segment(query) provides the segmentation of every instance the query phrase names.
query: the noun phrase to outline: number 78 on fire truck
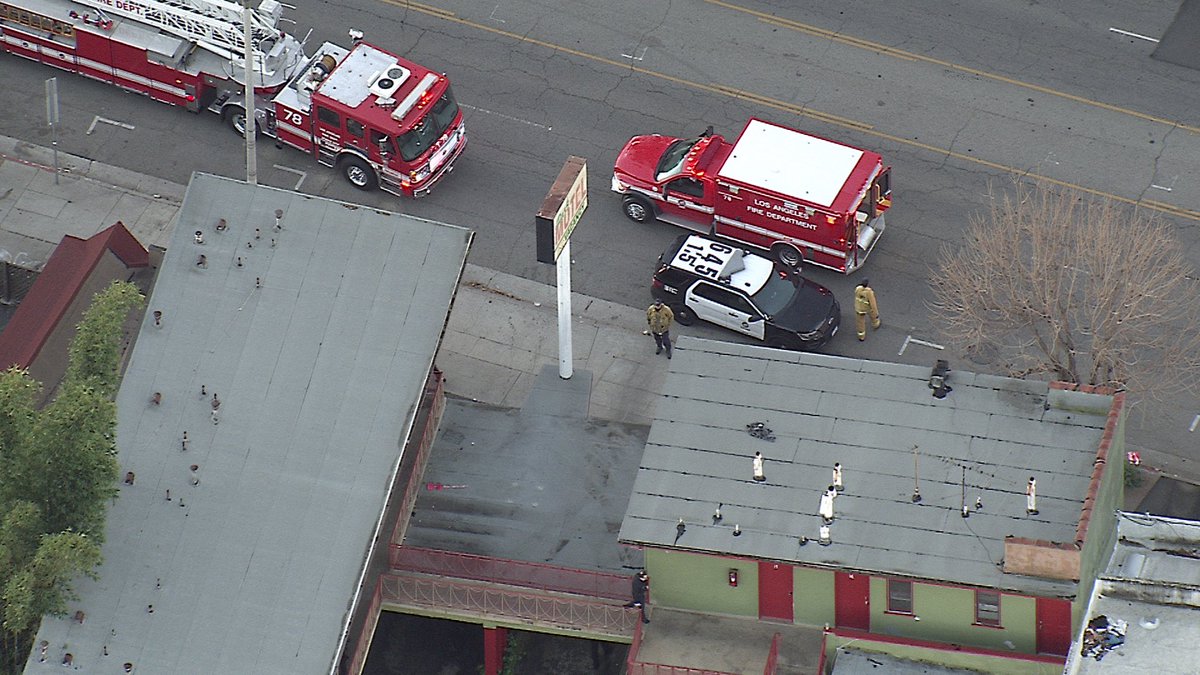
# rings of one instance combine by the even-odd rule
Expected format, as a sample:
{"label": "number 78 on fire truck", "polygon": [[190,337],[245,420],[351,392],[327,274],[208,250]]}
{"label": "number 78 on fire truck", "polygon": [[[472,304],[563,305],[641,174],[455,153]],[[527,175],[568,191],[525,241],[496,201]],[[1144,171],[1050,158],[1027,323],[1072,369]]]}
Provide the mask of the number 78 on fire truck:
{"label": "number 78 on fire truck", "polygon": [[218,113],[239,134],[245,133],[247,115],[243,106],[245,74],[248,60],[254,89],[254,130],[313,156],[321,164],[337,167],[354,186],[368,191],[377,187],[396,194],[420,197],[453,168],[467,141],[462,115],[445,76],[361,40],[362,34],[351,30],[353,44],[348,48],[326,41],[311,58],[305,54],[304,45],[278,27],[284,5],[276,0],[262,0],[250,14],[250,50],[245,49],[244,7],[228,0],[0,0],[0,46],[8,53],[38,61],[196,112],[206,109]]}

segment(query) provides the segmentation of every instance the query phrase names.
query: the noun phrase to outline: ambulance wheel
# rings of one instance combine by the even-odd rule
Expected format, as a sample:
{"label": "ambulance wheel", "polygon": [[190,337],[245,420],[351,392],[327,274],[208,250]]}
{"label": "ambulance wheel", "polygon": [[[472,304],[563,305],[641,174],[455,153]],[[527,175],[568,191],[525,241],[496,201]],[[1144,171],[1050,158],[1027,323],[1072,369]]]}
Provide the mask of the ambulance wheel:
{"label": "ambulance wheel", "polygon": [[693,324],[695,320],[695,314],[688,307],[681,305],[671,307],[674,318],[675,321],[681,325],[685,326],[689,326]]}
{"label": "ambulance wheel", "polygon": [[236,134],[240,137],[245,137],[246,117],[243,107],[236,105],[231,105],[223,108],[221,112],[223,119]]}
{"label": "ambulance wheel", "polygon": [[351,155],[342,158],[339,163],[340,169],[349,183],[360,190],[369,191],[374,190],[377,185],[377,179],[373,168],[362,159]]}
{"label": "ambulance wheel", "polygon": [[789,268],[799,268],[803,261],[803,254],[793,246],[785,244],[778,244],[771,249],[773,257],[781,264]]}
{"label": "ambulance wheel", "polygon": [[630,219],[639,223],[648,223],[655,219],[654,209],[646,199],[638,196],[628,195],[623,198],[623,210],[625,215]]}

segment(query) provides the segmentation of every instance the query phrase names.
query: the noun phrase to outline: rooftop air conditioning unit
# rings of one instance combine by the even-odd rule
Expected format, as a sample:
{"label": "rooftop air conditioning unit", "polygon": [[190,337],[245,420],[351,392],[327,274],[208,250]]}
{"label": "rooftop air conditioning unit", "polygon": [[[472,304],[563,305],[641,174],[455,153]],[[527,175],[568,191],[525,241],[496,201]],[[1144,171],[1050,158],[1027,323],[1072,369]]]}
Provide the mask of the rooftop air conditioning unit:
{"label": "rooftop air conditioning unit", "polygon": [[380,73],[377,77],[372,78],[370,86],[370,92],[379,98],[384,99],[392,98],[395,93],[410,76],[410,71],[397,64],[393,64]]}

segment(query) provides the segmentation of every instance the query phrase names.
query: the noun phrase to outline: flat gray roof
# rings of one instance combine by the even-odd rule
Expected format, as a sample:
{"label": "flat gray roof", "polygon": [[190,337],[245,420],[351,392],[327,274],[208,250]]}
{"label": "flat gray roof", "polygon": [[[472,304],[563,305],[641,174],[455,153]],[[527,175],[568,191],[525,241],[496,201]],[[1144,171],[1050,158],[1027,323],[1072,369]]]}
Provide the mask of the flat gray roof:
{"label": "flat gray roof", "polygon": [[[134,485],[122,485],[109,513],[99,581],[78,581],[79,600],[69,607],[87,613],[85,622],[45,617],[36,640],[50,643],[46,663],[39,662],[36,646],[25,672],[59,673],[64,652],[72,653],[77,671],[117,674],[128,661],[141,673],[196,673],[317,674],[331,671],[396,467],[440,339],[472,237],[467,229],[197,173],[190,184],[118,397],[118,445],[121,470],[136,473]],[[211,396],[221,399],[218,424],[211,420]],[[274,231],[276,209],[283,210],[282,231]],[[163,311],[161,327],[155,327],[154,310]],[[194,231],[203,231],[204,244],[195,244]],[[215,230],[222,217],[229,230]]]}
{"label": "flat gray roof", "polygon": [[[618,538],[624,543],[947,581],[1017,592],[1075,594],[1074,583],[1002,573],[1005,536],[1072,542],[1111,404],[1111,396],[1061,391],[1075,411],[1047,405],[1049,384],[953,370],[948,380],[954,390],[944,399],[934,398],[928,384],[931,368],[794,352],[685,337],[679,339]],[[831,546],[818,546],[820,497],[830,483],[835,461],[843,465],[845,490],[836,500]],[[1029,476],[1037,476],[1039,515],[1027,516],[1025,488]],[[746,425],[762,421],[775,433],[775,442],[753,438]],[[757,450],[765,456],[765,483],[752,481],[752,457]],[[970,518],[962,518],[964,471]],[[920,504],[912,501],[916,472],[919,476]],[[715,525],[711,516],[720,503],[723,519]],[[681,517],[686,531],[675,542]]]}

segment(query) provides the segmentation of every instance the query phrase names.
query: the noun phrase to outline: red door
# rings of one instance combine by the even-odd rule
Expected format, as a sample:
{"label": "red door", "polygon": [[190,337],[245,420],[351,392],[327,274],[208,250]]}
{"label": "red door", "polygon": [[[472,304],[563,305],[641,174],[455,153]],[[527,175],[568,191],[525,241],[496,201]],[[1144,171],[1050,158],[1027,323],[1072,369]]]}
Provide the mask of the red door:
{"label": "red door", "polygon": [[1036,598],[1036,612],[1037,630],[1036,637],[1038,653],[1042,654],[1067,655],[1072,641],[1071,626],[1071,603],[1067,600],[1047,598]]}
{"label": "red door", "polygon": [[866,631],[870,631],[870,576],[863,574],[852,574],[837,572],[835,576],[835,620],[837,627],[856,629]]}
{"label": "red door", "polygon": [[790,565],[777,563],[759,562],[759,603],[760,619],[785,621],[789,623],[793,622],[793,571]]}

